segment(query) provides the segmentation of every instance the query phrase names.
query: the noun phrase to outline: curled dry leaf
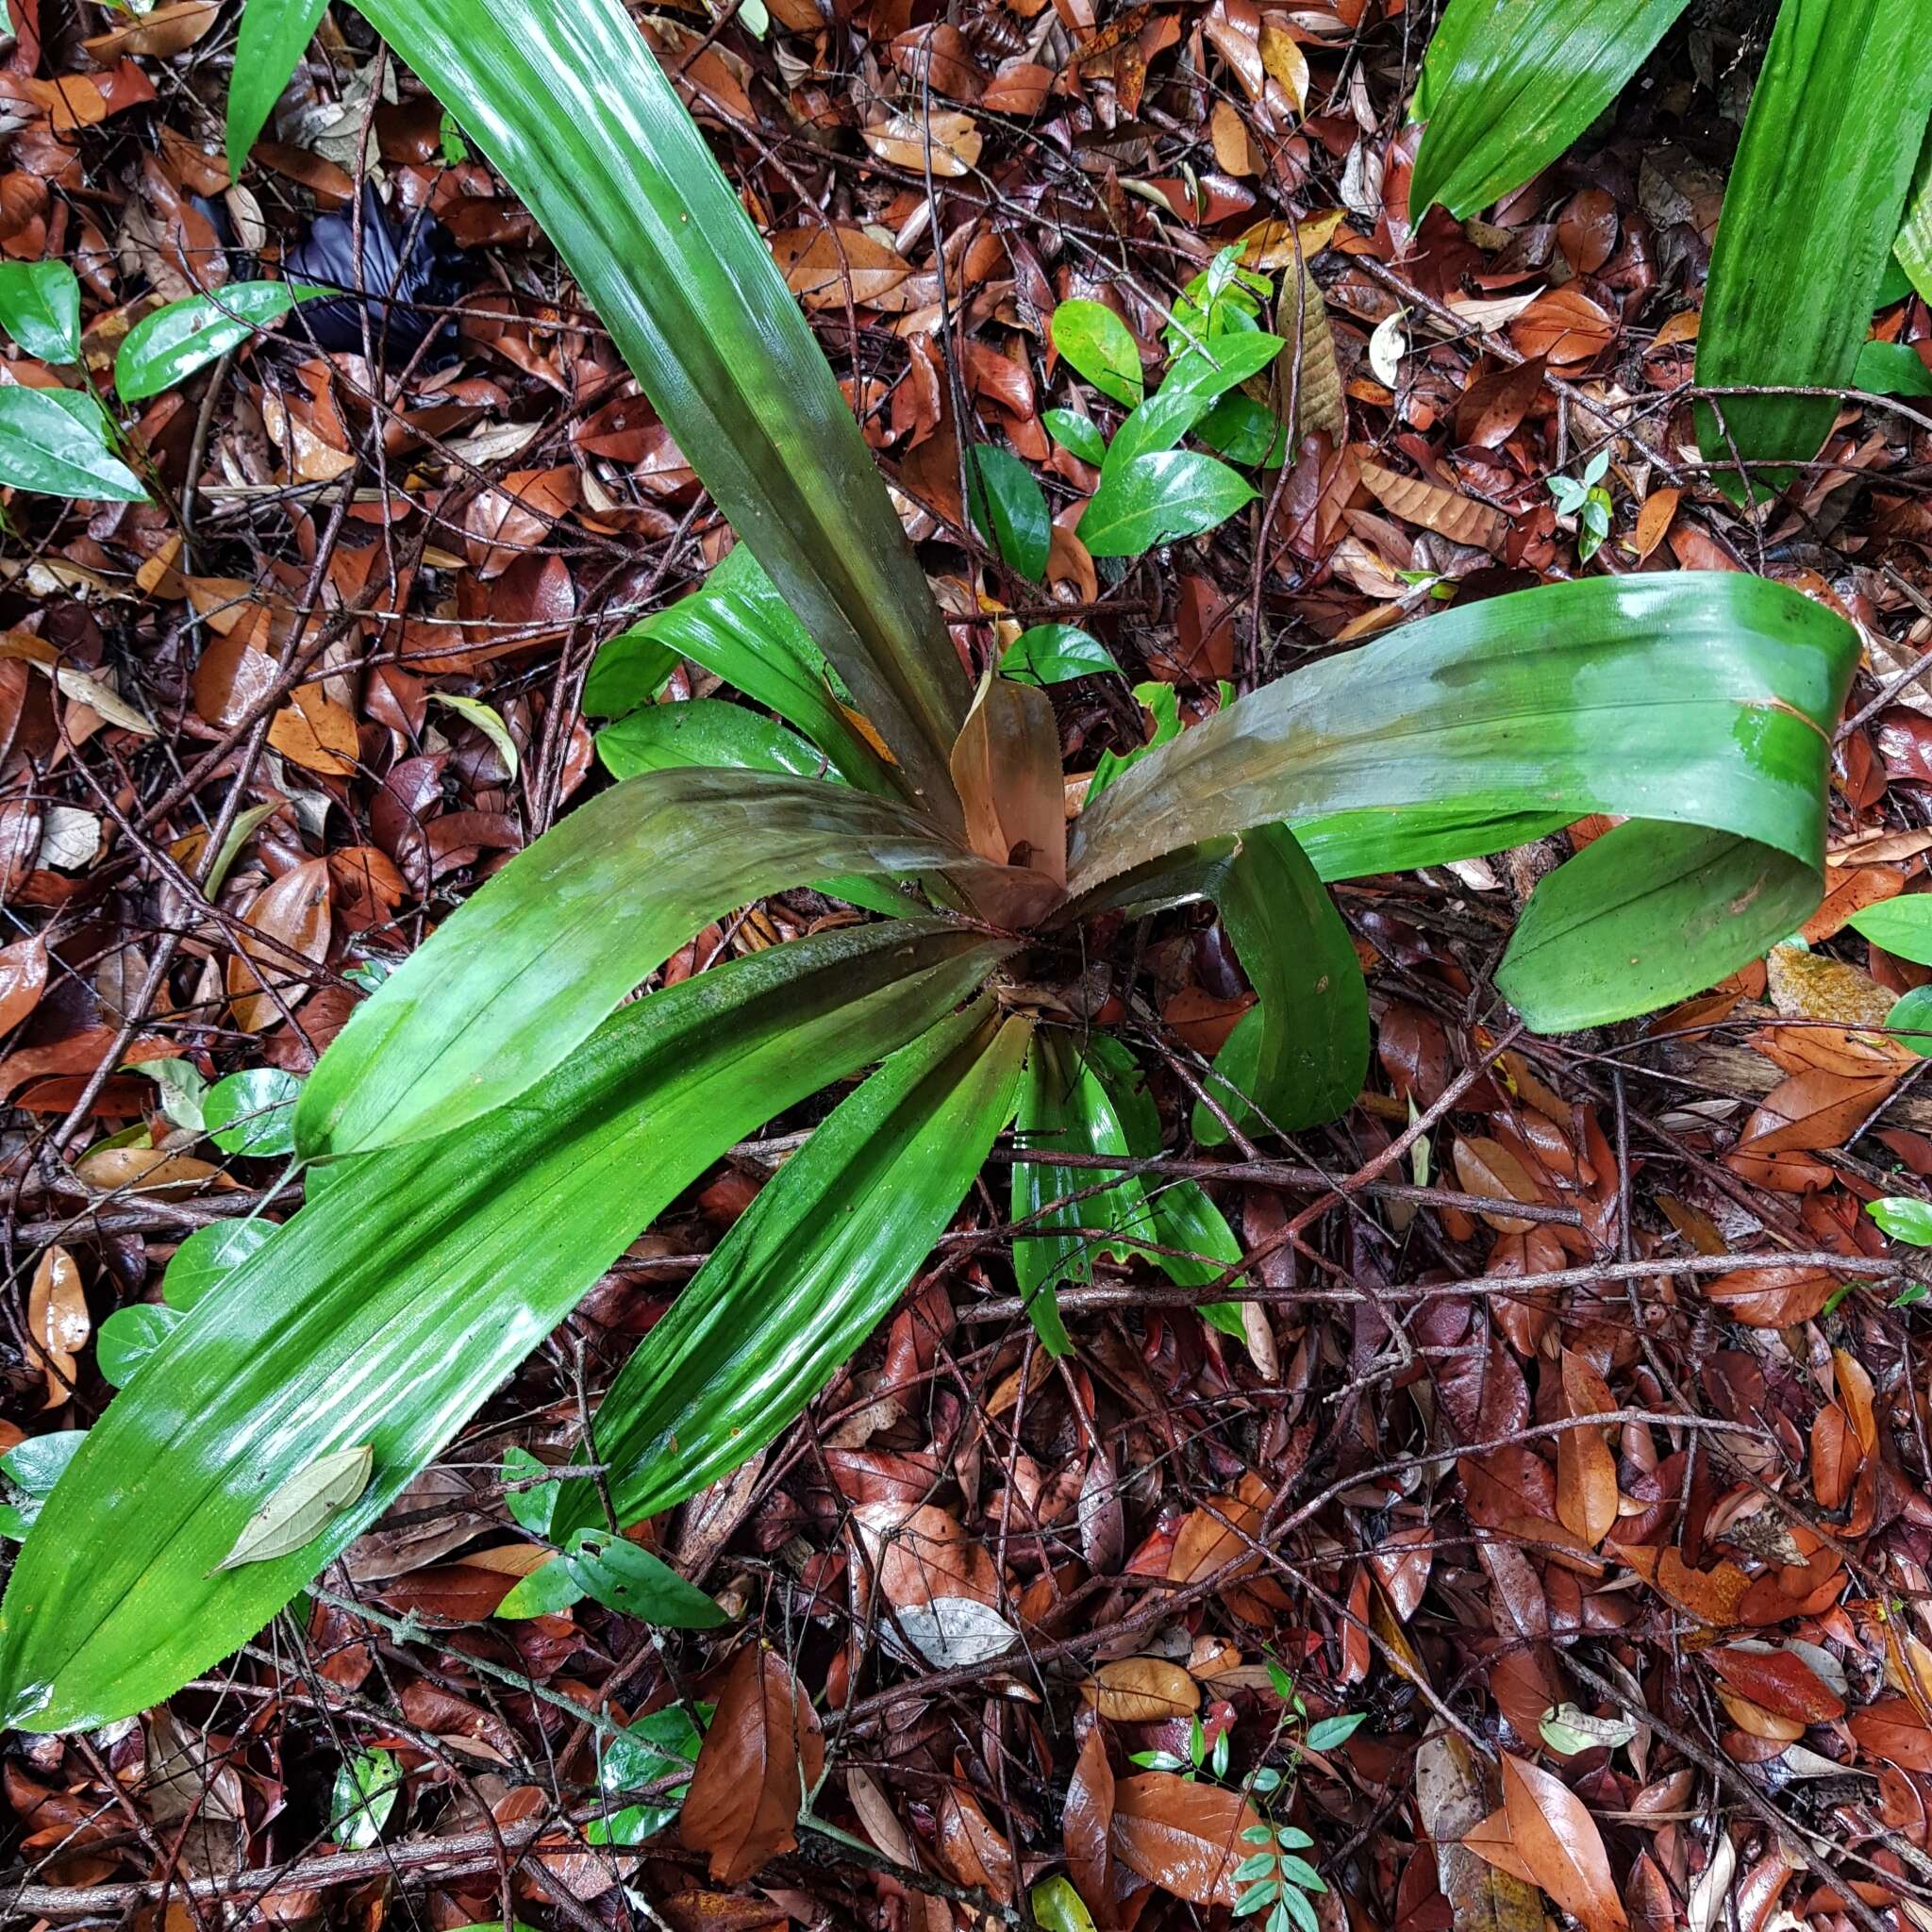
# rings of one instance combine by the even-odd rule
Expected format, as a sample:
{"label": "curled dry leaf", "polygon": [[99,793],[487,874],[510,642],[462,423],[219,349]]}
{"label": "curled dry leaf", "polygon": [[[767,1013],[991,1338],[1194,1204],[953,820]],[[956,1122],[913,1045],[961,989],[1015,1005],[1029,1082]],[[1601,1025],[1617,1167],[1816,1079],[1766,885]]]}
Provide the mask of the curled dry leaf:
{"label": "curled dry leaf", "polygon": [[92,1328],[78,1267],[66,1249],[56,1244],[44,1250],[37,1262],[29,1292],[27,1317],[27,1353],[29,1360],[41,1367],[46,1382],[45,1408],[58,1407],[73,1393],[76,1366],[75,1357],[87,1341]]}
{"label": "curled dry leaf", "polygon": [[[1454,1145],[1453,1156],[1458,1180],[1466,1192],[1502,1201],[1541,1202],[1542,1191],[1522,1160],[1505,1145],[1491,1137],[1458,1137]],[[1495,1231],[1505,1234],[1524,1234],[1538,1224],[1502,1213],[1485,1213],[1481,1218]]]}
{"label": "curled dry leaf", "polygon": [[1391,513],[1456,541],[1498,553],[1508,531],[1508,521],[1502,511],[1449,490],[1366,461],[1361,466],[1361,482]]}
{"label": "curled dry leaf", "polygon": [[47,974],[47,955],[44,939],[36,936],[17,941],[0,950],[0,1035],[9,1031],[33,1012],[44,990]]}
{"label": "curled dry leaf", "polygon": [[1511,1840],[1525,1868],[1545,1892],[1591,1932],[1625,1932],[1627,1919],[1595,1821],[1573,1792],[1552,1774],[1506,1752],[1502,1758],[1504,1807]]}
{"label": "curled dry leaf", "polygon": [[1250,1851],[1241,1834],[1260,1820],[1239,1792],[1162,1772],[1149,1772],[1117,1782],[1112,1843],[1122,1864],[1160,1890],[1197,1905],[1235,1906],[1243,1887],[1233,1874]]}
{"label": "curled dry leaf", "polygon": [[1140,1657],[1113,1660],[1100,1665],[1092,1677],[1082,1684],[1082,1699],[1102,1717],[1121,1723],[1157,1722],[1190,1715],[1199,1707],[1200,1689],[1192,1677],[1178,1665],[1157,1657]]}
{"label": "curled dry leaf", "polygon": [[[1557,1516],[1562,1524],[1591,1549],[1597,1546],[1618,1520],[1620,1503],[1615,1460],[1600,1427],[1587,1424],[1563,1431],[1557,1438]],[[1575,1418],[1612,1412],[1617,1407],[1600,1374],[1578,1356],[1565,1348],[1561,1357],[1562,1390],[1570,1417]]]}
{"label": "curled dry leaf", "polygon": [[[330,931],[329,873],[325,859],[304,860],[273,881],[251,900],[241,917],[245,926],[279,943],[273,947],[243,936],[227,966],[226,982],[237,1024],[249,1032],[260,1031],[279,1019],[282,1005],[293,1007],[307,990],[297,958],[319,962],[326,956]],[[265,989],[272,986],[283,994],[281,1006]]]}
{"label": "curled dry leaf", "polygon": [[1084,1712],[1076,1721],[1082,1740],[1063,1811],[1062,1832],[1070,1874],[1079,1893],[1099,1925],[1106,1927],[1115,1924],[1116,1864],[1112,1840],[1116,1788],[1100,1724]]}
{"label": "curled dry leaf", "polygon": [[679,1820],[679,1838],[688,1848],[707,1854],[714,1882],[741,1884],[772,1857],[796,1847],[795,1823],[807,1793],[815,1788],[824,1770],[824,1743],[810,1702],[782,1659],[759,1641],[741,1650],[731,1666],[704,1741]]}
{"label": "curled dry leaf", "polygon": [[272,746],[304,768],[327,776],[346,776],[356,770],[358,746],[355,719],[346,709],[326,696],[319,686],[304,686],[292,692],[290,703],[275,714],[267,736]]}

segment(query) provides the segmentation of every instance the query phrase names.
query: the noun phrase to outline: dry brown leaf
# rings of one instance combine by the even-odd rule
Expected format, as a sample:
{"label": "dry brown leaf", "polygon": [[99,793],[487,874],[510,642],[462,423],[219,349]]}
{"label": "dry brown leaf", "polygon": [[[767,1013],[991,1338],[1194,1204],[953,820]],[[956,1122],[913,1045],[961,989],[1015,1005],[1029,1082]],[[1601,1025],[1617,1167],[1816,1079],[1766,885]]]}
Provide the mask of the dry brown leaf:
{"label": "dry brown leaf", "polygon": [[36,1266],[29,1291],[27,1318],[27,1357],[42,1369],[46,1384],[45,1408],[57,1407],[72,1394],[76,1368],[75,1357],[90,1338],[92,1324],[78,1267],[65,1249],[56,1244],[43,1251]]}
{"label": "dry brown leaf", "polygon": [[1580,1801],[1556,1776],[1506,1752],[1502,1758],[1504,1807],[1514,1849],[1538,1885],[1590,1932],[1625,1932],[1627,1920],[1597,1825]]}
{"label": "dry brown leaf", "polygon": [[47,956],[44,940],[37,935],[12,942],[0,951],[0,1034],[6,1034],[30,1015],[37,1007],[46,984]]}
{"label": "dry brown leaf", "polygon": [[1391,471],[1377,463],[1366,461],[1361,465],[1361,479],[1365,487],[1394,514],[1452,540],[1496,553],[1507,533],[1508,522],[1502,512],[1452,491]]}
{"label": "dry brown leaf", "polygon": [[[1276,303],[1276,328],[1291,344],[1272,363],[1267,377],[1271,407],[1278,422],[1289,422],[1291,390],[1294,403],[1289,448],[1297,448],[1305,437],[1322,431],[1339,439],[1345,433],[1344,390],[1326,306],[1322,291],[1304,261],[1300,274],[1301,296],[1293,294],[1291,273],[1284,277],[1284,289]],[[1298,322],[1301,346],[1298,370],[1293,344]]]}
{"label": "dry brown leaf", "polygon": [[1102,1717],[1119,1723],[1150,1723],[1190,1715],[1199,1707],[1200,1689],[1191,1676],[1178,1665],[1158,1657],[1136,1657],[1105,1662],[1081,1686],[1082,1700]]}
{"label": "dry brown leaf", "polygon": [[784,1662],[760,1641],[741,1650],[726,1678],[679,1817],[679,1838],[688,1848],[708,1855],[711,1879],[728,1885],[741,1884],[772,1857],[796,1847],[795,1823],[806,1795],[816,1787],[824,1767],[824,1742],[809,1701]]}
{"label": "dry brown leaf", "polygon": [[[1517,1156],[1496,1140],[1487,1137],[1458,1137],[1453,1147],[1453,1159],[1463,1191],[1501,1201],[1541,1202],[1542,1191]],[[1499,1234],[1524,1234],[1538,1224],[1501,1213],[1484,1213],[1483,1220]]]}
{"label": "dry brown leaf", "polygon": [[75,1173],[92,1187],[103,1191],[166,1199],[193,1194],[210,1186],[227,1190],[239,1189],[240,1183],[205,1160],[152,1148],[110,1147],[92,1150],[76,1163]]}
{"label": "dry brown leaf", "polygon": [[1816,1318],[1840,1285],[1825,1270],[1803,1267],[1777,1267],[1739,1271],[1702,1281],[1703,1291],[1731,1318],[1752,1327],[1783,1328]]}
{"label": "dry brown leaf", "polygon": [[291,702],[274,716],[267,740],[275,749],[304,768],[329,776],[347,776],[357,770],[358,736],[354,716],[325,694],[320,686],[302,686],[291,694]]}
{"label": "dry brown leaf", "polygon": [[783,230],[769,238],[772,252],[792,291],[808,309],[842,310],[848,299],[855,305],[895,313],[924,298],[925,291],[912,285],[914,267],[894,249],[857,225],[821,224]]}
{"label": "dry brown leaf", "polygon": [[326,955],[330,933],[329,873],[326,860],[316,858],[295,865],[254,896],[241,915],[244,925],[279,942],[279,949],[242,936],[239,952],[228,960],[226,978],[236,1025],[254,1033],[276,1023],[282,1009],[265,989],[285,990],[283,1004],[291,1006],[306,993],[306,976],[290,954],[319,963]]}
{"label": "dry brown leaf", "polygon": [[1479,1763],[1464,1739],[1440,1726],[1424,1739],[1416,1757],[1416,1800],[1424,1830],[1433,1844],[1438,1885],[1450,1907],[1455,1932],[1542,1932],[1544,1913],[1534,1886],[1519,1874],[1499,1867],[1469,1840],[1482,1830],[1491,1812]]}
{"label": "dry brown leaf", "polygon": [[916,175],[923,174],[929,160],[932,175],[942,177],[965,176],[978,161],[984,139],[973,116],[961,111],[936,111],[928,117],[904,112],[891,115],[886,121],[860,130],[866,144],[880,159]]}
{"label": "dry brown leaf", "polygon": [[221,0],[174,0],[174,4],[159,6],[82,42],[91,58],[104,67],[130,55],[164,58],[179,54],[199,42],[212,28],[221,11]]}
{"label": "dry brown leaf", "polygon": [[1681,499],[1681,490],[1671,487],[1653,491],[1644,501],[1640,511],[1634,534],[1626,546],[1640,561],[1645,559],[1660,545],[1669,531]]}
{"label": "dry brown leaf", "polygon": [[[1615,1459],[1604,1438],[1603,1427],[1586,1425],[1563,1431],[1557,1438],[1557,1515],[1563,1525],[1591,1548],[1595,1548],[1619,1520],[1619,1495]],[[1582,1357],[1566,1348],[1561,1355],[1563,1391],[1569,1414],[1574,1418],[1611,1412],[1616,1406],[1604,1380]]]}
{"label": "dry brown leaf", "polygon": [[1198,1905],[1217,1904],[1232,1907],[1244,1888],[1234,1879],[1234,1871],[1250,1853],[1240,1834],[1260,1821],[1239,1792],[1161,1772],[1149,1772],[1120,1781],[1116,1787],[1112,1842],[1122,1864],[1160,1890]]}
{"label": "dry brown leaf", "polygon": [[1076,1890],[1100,1927],[1110,1927],[1118,1921],[1114,1908],[1116,1869],[1112,1837],[1116,1788],[1100,1724],[1085,1714],[1076,1719],[1081,1742],[1063,1813],[1062,1833],[1069,1871]]}

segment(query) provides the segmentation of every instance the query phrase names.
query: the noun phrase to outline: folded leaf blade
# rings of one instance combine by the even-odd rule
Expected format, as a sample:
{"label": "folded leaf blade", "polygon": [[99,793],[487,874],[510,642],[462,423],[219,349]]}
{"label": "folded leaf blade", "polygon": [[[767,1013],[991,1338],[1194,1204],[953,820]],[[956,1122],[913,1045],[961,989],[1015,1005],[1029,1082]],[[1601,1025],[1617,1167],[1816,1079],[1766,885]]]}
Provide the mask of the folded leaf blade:
{"label": "folded leaf blade", "polygon": [[[1435,859],[1497,850],[1531,825],[1600,812],[1722,833],[1748,843],[1757,871],[1693,945],[1650,933],[1651,970],[1635,985],[1610,974],[1600,1018],[1702,989],[1783,935],[1795,876],[1821,890],[1829,739],[1857,653],[1857,637],[1837,615],[1783,586],[1740,575],[1689,573],[1571,582],[1451,610],[1279,680],[1141,758],[1074,823],[1069,887],[1077,896],[1143,868],[1157,875],[1178,849],[1282,819],[1319,855],[1325,823],[1339,820],[1353,871],[1394,870],[1415,863],[1419,844]],[[1516,984],[1535,1025],[1577,1024],[1560,990],[1593,929],[1574,915],[1544,932],[1536,972]],[[1650,864],[1640,834],[1619,849],[1640,886]],[[1626,903],[1630,881],[1596,879]]]}
{"label": "folded leaf blade", "polygon": [[1410,183],[1410,218],[1418,224],[1432,203],[1441,203],[1458,219],[1466,218],[1522,185],[1556,158],[1603,112],[1687,4],[1687,0],[1451,0],[1431,42],[1414,111],[1427,123]]}
{"label": "folded leaf blade", "polygon": [[[906,1047],[844,1101],[764,1189],[622,1371],[595,1419],[594,1436],[621,1522],[636,1522],[671,1507],[745,1459],[796,1416],[891,1307],[963,1199],[1011,1111],[1030,1025],[999,1016],[981,1001]],[[558,1521],[565,1528],[591,1520],[598,1502],[585,1482],[558,1500]]]}

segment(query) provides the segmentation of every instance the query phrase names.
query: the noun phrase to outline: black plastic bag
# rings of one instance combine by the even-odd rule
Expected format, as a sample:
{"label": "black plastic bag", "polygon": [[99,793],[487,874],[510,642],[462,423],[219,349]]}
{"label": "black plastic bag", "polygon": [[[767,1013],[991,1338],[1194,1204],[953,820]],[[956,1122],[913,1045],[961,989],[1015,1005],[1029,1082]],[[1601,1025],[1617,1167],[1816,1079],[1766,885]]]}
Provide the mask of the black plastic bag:
{"label": "black plastic bag", "polygon": [[363,183],[359,275],[353,215],[346,209],[316,217],[306,238],[284,257],[283,274],[292,287],[319,287],[345,291],[333,297],[315,296],[301,302],[285,325],[297,340],[312,340],[325,350],[361,352],[365,312],[370,343],[383,361],[408,361],[429,337],[449,325],[447,317],[435,311],[447,308],[464,290],[459,250],[442,224],[424,212],[398,228],[371,183]]}

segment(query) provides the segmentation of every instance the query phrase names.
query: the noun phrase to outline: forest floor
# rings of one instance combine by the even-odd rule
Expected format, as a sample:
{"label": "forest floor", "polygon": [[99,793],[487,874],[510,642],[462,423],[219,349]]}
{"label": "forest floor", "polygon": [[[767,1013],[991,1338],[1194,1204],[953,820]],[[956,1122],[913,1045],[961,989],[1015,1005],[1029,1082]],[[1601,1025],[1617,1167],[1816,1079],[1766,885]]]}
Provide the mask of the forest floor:
{"label": "forest floor", "polygon": [[[735,0],[721,19],[671,4],[641,22],[820,330],[966,652],[1041,622],[1077,623],[1123,669],[1055,689],[1069,770],[1144,741],[1134,683],[1170,686],[1189,722],[1242,690],[1448,602],[1591,573],[1747,569],[1795,585],[1855,621],[1869,653],[1835,744],[1828,896],[1803,941],[1667,1015],[1562,1039],[1526,1035],[1491,977],[1534,880],[1600,824],[1488,859],[1338,889],[1370,985],[1376,1051],[1367,1091],[1338,1123],[1200,1169],[1248,1253],[1249,1332],[1233,1341],[1142,1264],[1107,1261],[1061,1300],[1075,1353],[1050,1365],[1016,1303],[999,1168],[893,1317],[789,1435],[658,1528],[665,1550],[736,1615],[720,1632],[658,1635],[593,1604],[519,1623],[491,1613],[533,1557],[501,1481],[506,1451],[567,1455],[584,1408],[772,1172],[753,1144],[682,1196],[301,1608],[166,1706],[91,1735],[6,1737],[0,1923],[66,1924],[613,1928],[1075,1926],[1066,1876],[1101,1924],[1151,1931],[1230,1921],[1229,1840],[1257,1813],[1301,1833],[1319,1932],[1532,1932],[1545,1910],[1595,1932],[1932,1925],[1932,1487],[1924,1266],[1864,1211],[1932,1180],[1928,1062],[1870,1028],[1928,974],[1845,928],[1859,908],[1922,885],[1932,845],[1932,417],[1912,405],[1848,402],[1822,457],[1756,525],[1716,489],[1683,400],[1724,178],[1760,45],[1723,19],[1682,23],[1609,120],[1485,223],[1407,219],[1411,98],[1431,14],[1412,0],[1150,0],[1095,21],[1092,0],[1005,0],[932,17],[903,0]],[[0,250],[75,268],[98,360],[154,300],[258,274],[304,234],[347,267],[400,235],[417,309],[349,300],[265,335],[144,406],[138,425],[169,500],[80,512],[15,492],[0,566],[0,1069],[8,1284],[0,1333],[0,1446],[93,1424],[110,1397],[95,1340],[201,1224],[300,1198],[275,1160],[223,1153],[197,1129],[204,1091],[237,1071],[307,1073],[367,986],[576,798],[605,783],[577,699],[596,644],[697,583],[731,540],[526,212],[355,16],[337,8],[237,184],[220,157],[237,8],[8,0],[15,37],[0,76]],[[1298,257],[1313,280],[1330,414],[1272,490],[1208,537],[1098,567],[1074,531],[1095,475],[1042,423],[1074,391],[1048,336],[1057,302],[1102,296],[1151,348],[1181,287],[1237,240],[1291,316]],[[1140,951],[1141,988],[1175,1061],[1214,1052],[1252,997],[1210,908],[1162,917]],[[1045,583],[1022,582],[966,527],[961,433],[1031,465],[1057,517]],[[679,1745],[702,1704],[731,1724],[742,1828],[678,1830]],[[795,1830],[758,1713],[775,1685],[814,1709],[825,1775]],[[813,929],[832,908],[792,892],[700,932],[667,978]],[[933,1640],[932,1599],[967,1599],[1012,1641],[982,1657]],[[1558,501],[1599,456],[1610,530],[1594,554]],[[1904,296],[1874,326],[1932,362],[1932,314]],[[227,841],[211,905],[183,872]],[[608,1735],[651,1713],[661,1753]]]}

